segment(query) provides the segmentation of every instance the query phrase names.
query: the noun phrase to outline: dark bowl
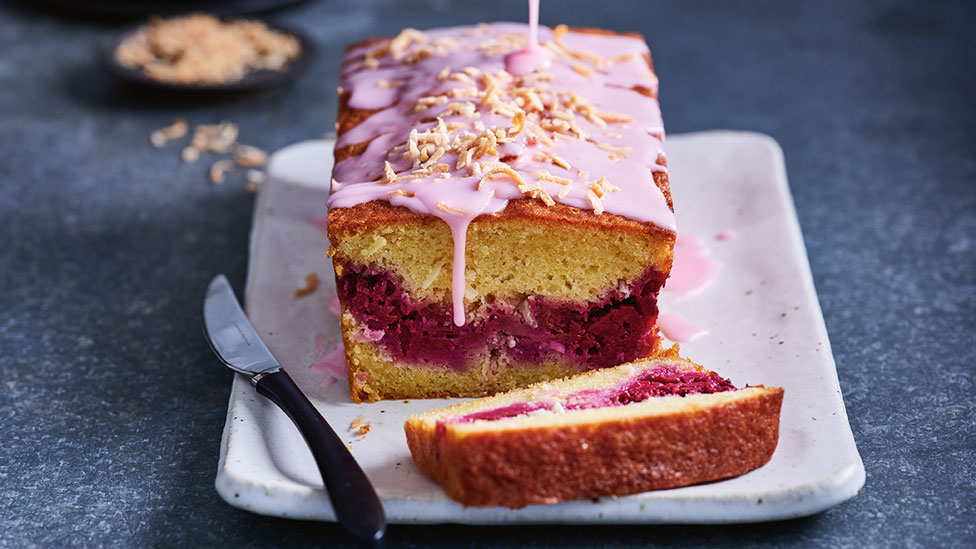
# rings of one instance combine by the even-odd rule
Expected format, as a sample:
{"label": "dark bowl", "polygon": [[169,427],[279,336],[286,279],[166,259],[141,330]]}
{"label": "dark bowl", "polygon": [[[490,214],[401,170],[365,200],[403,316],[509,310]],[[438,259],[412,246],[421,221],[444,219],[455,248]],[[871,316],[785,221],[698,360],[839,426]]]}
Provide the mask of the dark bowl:
{"label": "dark bowl", "polygon": [[19,0],[21,4],[34,8],[47,8],[63,15],[116,19],[178,14],[193,11],[211,13],[224,16],[239,15],[270,11],[300,3],[305,0],[87,0],[79,2],[78,0]]}
{"label": "dark bowl", "polygon": [[144,75],[141,68],[131,68],[120,65],[115,56],[115,51],[119,44],[139,29],[146,25],[146,21],[130,26],[119,32],[100,40],[97,46],[97,56],[102,66],[110,73],[126,83],[149,90],[170,92],[182,94],[203,95],[238,94],[268,90],[290,83],[308,69],[316,55],[316,45],[307,35],[289,26],[263,21],[271,29],[290,34],[299,40],[301,50],[298,58],[291,61],[281,70],[259,70],[249,72],[240,80],[223,84],[182,84],[151,79]]}

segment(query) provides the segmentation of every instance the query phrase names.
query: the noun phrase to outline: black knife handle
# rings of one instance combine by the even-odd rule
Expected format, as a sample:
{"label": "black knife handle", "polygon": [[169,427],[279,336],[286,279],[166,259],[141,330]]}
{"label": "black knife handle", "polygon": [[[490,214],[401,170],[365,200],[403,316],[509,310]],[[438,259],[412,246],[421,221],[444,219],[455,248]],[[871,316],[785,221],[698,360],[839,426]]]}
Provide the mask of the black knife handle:
{"label": "black knife handle", "polygon": [[311,450],[320,471],[338,521],[345,529],[358,539],[375,543],[382,539],[386,528],[385,516],[380,502],[372,485],[345,445],[285,371],[279,370],[273,373],[256,376],[254,384],[257,391],[277,404],[292,420],[302,434]]}

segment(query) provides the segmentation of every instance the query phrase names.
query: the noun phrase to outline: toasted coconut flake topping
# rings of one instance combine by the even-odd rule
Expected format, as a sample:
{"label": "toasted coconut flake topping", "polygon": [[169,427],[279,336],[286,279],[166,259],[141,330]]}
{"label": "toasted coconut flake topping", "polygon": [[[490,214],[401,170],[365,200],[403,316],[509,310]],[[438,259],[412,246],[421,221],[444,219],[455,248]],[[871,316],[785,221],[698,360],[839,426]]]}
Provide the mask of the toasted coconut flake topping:
{"label": "toasted coconut flake topping", "polygon": [[407,83],[402,80],[389,81],[387,80],[380,80],[376,83],[378,87],[386,89],[398,88],[403,86]]}
{"label": "toasted coconut flake topping", "polygon": [[619,191],[620,189],[612,184],[604,178],[603,178],[591,183],[590,187],[595,194],[600,198],[602,198],[607,194],[611,192]]}
{"label": "toasted coconut flake topping", "polygon": [[390,162],[385,160],[384,167],[384,175],[383,182],[388,183],[394,183],[397,179],[397,175]]}
{"label": "toasted coconut flake topping", "polygon": [[[509,177],[518,185],[520,190],[525,183],[521,175],[510,167],[502,163],[496,163],[486,171],[481,171],[482,175],[477,185],[479,191],[486,180],[493,179],[495,175],[503,174]],[[484,170],[484,164],[480,169]]]}
{"label": "toasted coconut flake topping", "polygon": [[585,77],[592,77],[593,71],[583,66],[578,63],[574,63],[572,67],[573,70],[578,73]]}
{"label": "toasted coconut flake topping", "polygon": [[553,206],[555,202],[542,183],[537,181],[537,182],[529,184],[522,184],[518,185],[518,190],[527,196],[541,200],[544,203],[548,206]]}
{"label": "toasted coconut flake topping", "polygon": [[587,198],[589,201],[594,214],[599,215],[603,213],[604,209],[603,204],[600,198],[591,189],[587,189],[585,193]]}
{"label": "toasted coconut flake topping", "polygon": [[618,153],[622,154],[631,151],[632,147],[615,146],[608,143],[600,142],[595,145],[600,149],[606,151]]}
{"label": "toasted coconut flake topping", "polygon": [[566,186],[570,186],[574,183],[570,179],[557,176],[552,174],[547,170],[541,169],[539,170],[534,170],[532,174],[541,180],[553,182],[562,185]]}
{"label": "toasted coconut flake topping", "polygon": [[509,131],[509,136],[513,137],[519,134],[524,128],[526,119],[524,111],[519,111],[513,116],[512,121],[513,129]]}
{"label": "toasted coconut flake topping", "polygon": [[440,201],[436,204],[436,208],[441,211],[452,215],[463,216],[470,216],[475,215],[475,212],[471,212],[458,208],[448,205],[445,201]]}

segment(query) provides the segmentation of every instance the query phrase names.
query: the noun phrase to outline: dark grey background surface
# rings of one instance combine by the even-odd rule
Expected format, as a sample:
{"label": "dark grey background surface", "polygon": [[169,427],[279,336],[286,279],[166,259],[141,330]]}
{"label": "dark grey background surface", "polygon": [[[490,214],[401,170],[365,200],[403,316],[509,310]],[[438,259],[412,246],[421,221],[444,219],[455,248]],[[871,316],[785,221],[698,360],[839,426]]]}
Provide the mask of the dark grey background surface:
{"label": "dark grey background surface", "polygon": [[[336,526],[266,518],[234,509],[218,499],[213,484],[231,374],[214,361],[199,331],[199,299],[206,280],[221,270],[241,289],[253,198],[237,178],[219,188],[206,182],[207,161],[183,165],[177,145],[158,150],[148,146],[148,133],[182,115],[197,124],[229,119],[241,124],[241,140],[270,150],[329,131],[334,121],[337,66],[344,42],[393,34],[401,28],[525,19],[524,2],[330,0],[303,4],[272,16],[306,31],[319,41],[322,53],[310,74],[286,90],[224,102],[176,104],[129,94],[94,66],[93,45],[113,24],[61,18],[5,4],[0,12],[0,546],[344,546],[350,541]],[[640,31],[648,37],[660,77],[663,109],[669,133],[719,128],[765,131],[781,142],[855,437],[868,472],[861,495],[818,516],[771,524],[720,526],[390,527],[390,546],[723,546],[976,546],[976,444],[974,380],[976,305],[976,12],[968,2],[678,2],[545,0],[541,21]]]}

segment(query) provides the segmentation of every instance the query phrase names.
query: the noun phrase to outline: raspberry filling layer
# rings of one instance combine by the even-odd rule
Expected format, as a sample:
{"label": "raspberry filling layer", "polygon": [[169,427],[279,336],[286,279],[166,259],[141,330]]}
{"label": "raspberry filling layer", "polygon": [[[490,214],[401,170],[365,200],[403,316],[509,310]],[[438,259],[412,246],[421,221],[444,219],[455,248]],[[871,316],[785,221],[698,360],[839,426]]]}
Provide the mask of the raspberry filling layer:
{"label": "raspberry filling layer", "polygon": [[600,300],[580,303],[530,296],[520,303],[495,302],[483,306],[471,321],[460,327],[453,323],[451,306],[413,298],[402,287],[397,277],[379,267],[347,267],[337,282],[337,291],[348,311],[366,328],[360,336],[375,343],[396,360],[442,366],[461,371],[470,366],[475,358],[507,356],[515,362],[535,364],[555,356],[578,363],[582,369],[612,366],[647,356],[653,352],[658,337],[654,328],[658,314],[657,295],[666,277],[652,268],[628,287],[614,289]]}
{"label": "raspberry filling layer", "polygon": [[[661,366],[646,371],[637,376],[614,387],[603,389],[590,389],[576,392],[566,396],[561,404],[564,411],[620,406],[644,401],[650,398],[669,396],[684,396],[694,394],[708,394],[736,390],[732,383],[714,372],[704,371],[685,370],[672,366]],[[525,415],[538,410],[552,410],[556,405],[552,402],[520,402],[506,406],[477,412],[451,419],[451,422],[495,421]]]}

